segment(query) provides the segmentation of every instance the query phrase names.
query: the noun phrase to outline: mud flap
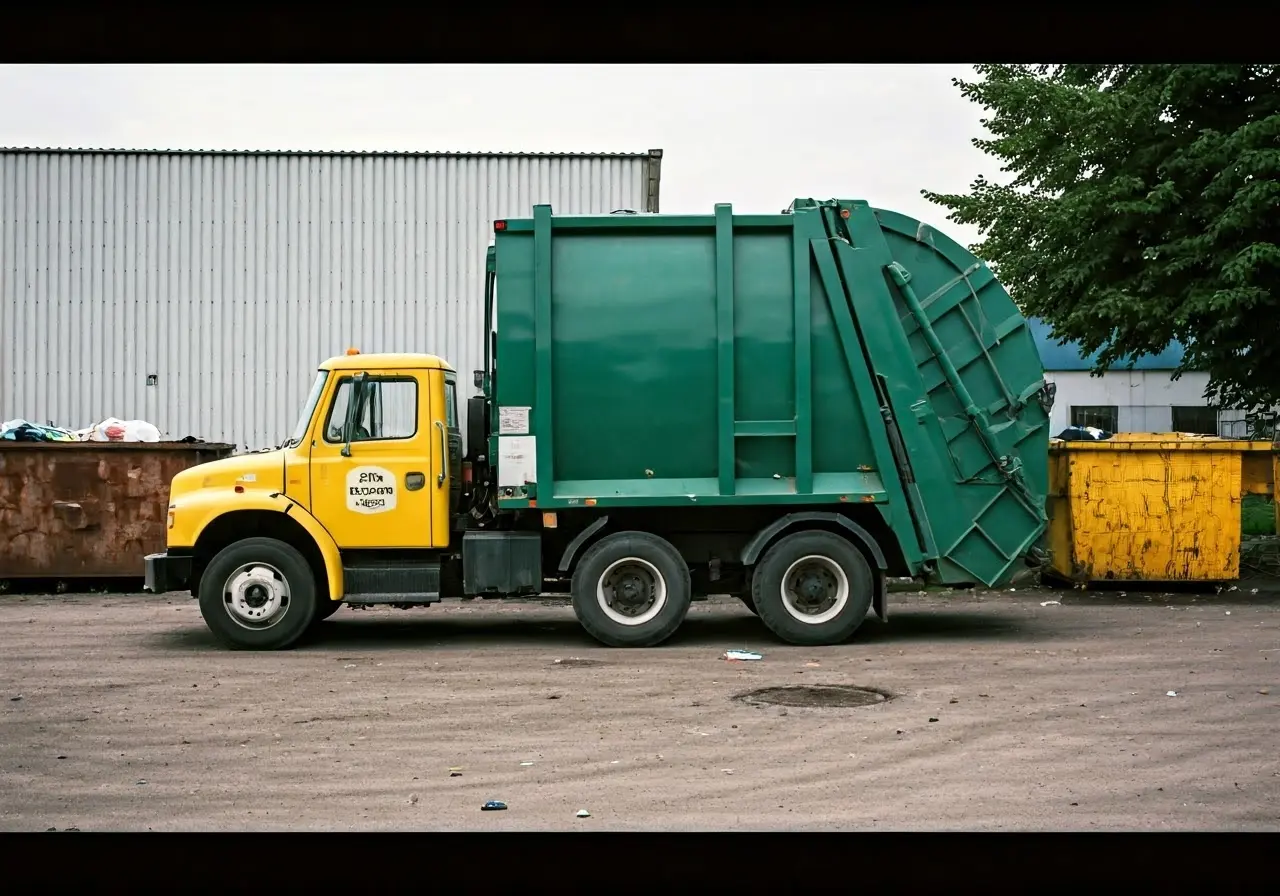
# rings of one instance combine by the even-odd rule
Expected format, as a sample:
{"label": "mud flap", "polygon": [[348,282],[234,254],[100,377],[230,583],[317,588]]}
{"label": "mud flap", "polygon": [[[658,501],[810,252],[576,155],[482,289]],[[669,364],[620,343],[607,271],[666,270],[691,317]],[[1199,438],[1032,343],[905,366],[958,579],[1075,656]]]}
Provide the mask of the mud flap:
{"label": "mud flap", "polygon": [[873,597],[872,608],[880,622],[884,623],[888,623],[888,577],[882,573],[877,576],[878,581],[876,591]]}

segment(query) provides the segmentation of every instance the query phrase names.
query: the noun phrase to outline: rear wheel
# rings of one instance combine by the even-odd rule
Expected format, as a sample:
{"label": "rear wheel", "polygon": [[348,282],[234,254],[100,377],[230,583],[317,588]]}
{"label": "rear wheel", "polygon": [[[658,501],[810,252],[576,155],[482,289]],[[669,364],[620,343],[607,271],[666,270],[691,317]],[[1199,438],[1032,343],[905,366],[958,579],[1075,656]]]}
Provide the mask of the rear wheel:
{"label": "rear wheel", "polygon": [[688,612],[691,600],[690,572],[682,557],[670,543],[650,533],[631,531],[610,535],[596,544],[586,553],[573,574],[571,592],[575,614],[586,631],[604,644],[615,647],[652,647],[668,639],[680,626]]}
{"label": "rear wheel", "polygon": [[288,648],[306,631],[316,616],[316,584],[311,568],[301,553],[288,544],[275,539],[255,537],[236,542],[219,552],[204,570],[199,587],[199,602],[202,616],[218,640],[232,649],[272,650]]}
{"label": "rear wheel", "polygon": [[875,580],[870,566],[863,554],[847,540],[826,531],[812,530],[789,535],[779,541],[766,552],[752,578],[752,594],[756,612],[768,628],[784,641],[801,646],[820,646],[838,644],[850,638],[863,622],[872,604]]}

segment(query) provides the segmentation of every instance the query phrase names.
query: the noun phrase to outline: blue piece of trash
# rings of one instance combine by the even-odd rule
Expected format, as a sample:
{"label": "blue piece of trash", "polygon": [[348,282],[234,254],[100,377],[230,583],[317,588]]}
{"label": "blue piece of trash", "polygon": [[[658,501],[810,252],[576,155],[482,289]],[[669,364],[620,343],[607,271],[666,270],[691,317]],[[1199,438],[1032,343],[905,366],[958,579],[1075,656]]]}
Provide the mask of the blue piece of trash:
{"label": "blue piece of trash", "polygon": [[482,811],[487,811],[506,810],[508,807],[504,802],[495,800],[489,800],[482,807]]}

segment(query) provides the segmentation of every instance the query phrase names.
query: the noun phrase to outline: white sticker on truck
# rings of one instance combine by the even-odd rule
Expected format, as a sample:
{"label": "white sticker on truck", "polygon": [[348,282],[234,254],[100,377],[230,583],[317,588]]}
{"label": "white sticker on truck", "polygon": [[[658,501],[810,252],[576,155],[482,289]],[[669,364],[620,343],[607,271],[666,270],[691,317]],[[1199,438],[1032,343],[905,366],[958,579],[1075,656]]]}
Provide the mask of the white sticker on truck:
{"label": "white sticker on truck", "polygon": [[536,436],[508,436],[499,438],[498,483],[499,488],[512,487],[519,487],[536,482]]}
{"label": "white sticker on truck", "polygon": [[526,435],[529,431],[530,407],[509,406],[499,408],[499,435]]}
{"label": "white sticker on truck", "polygon": [[346,476],[347,504],[348,510],[359,513],[372,514],[387,512],[395,509],[397,496],[396,481],[394,474],[383,468],[372,466],[361,466],[352,469]]}

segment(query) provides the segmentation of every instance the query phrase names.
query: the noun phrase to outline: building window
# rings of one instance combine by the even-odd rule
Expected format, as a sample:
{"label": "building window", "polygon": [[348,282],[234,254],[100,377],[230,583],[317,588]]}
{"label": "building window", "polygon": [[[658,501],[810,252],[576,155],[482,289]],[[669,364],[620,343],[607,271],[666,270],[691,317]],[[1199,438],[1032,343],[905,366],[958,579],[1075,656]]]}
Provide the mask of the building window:
{"label": "building window", "polygon": [[1071,406],[1071,425],[1075,427],[1091,427],[1113,433],[1118,432],[1118,406]]}
{"label": "building window", "polygon": [[1201,406],[1172,406],[1172,428],[1174,432],[1213,436],[1218,435],[1218,414],[1216,408]]}

